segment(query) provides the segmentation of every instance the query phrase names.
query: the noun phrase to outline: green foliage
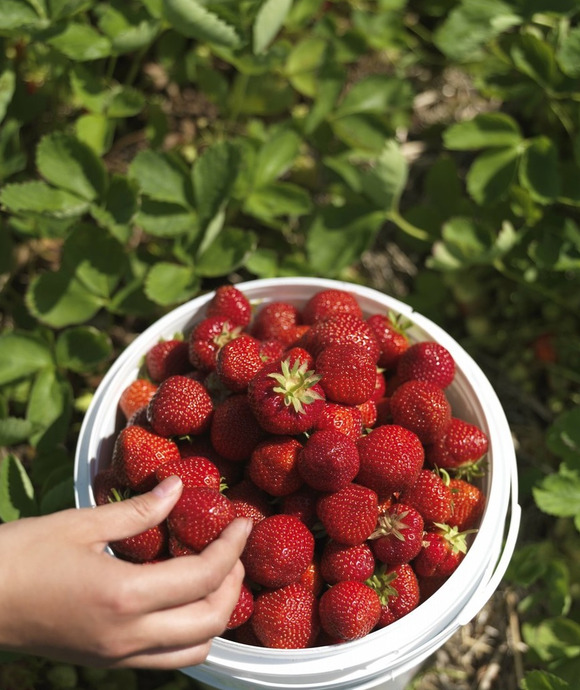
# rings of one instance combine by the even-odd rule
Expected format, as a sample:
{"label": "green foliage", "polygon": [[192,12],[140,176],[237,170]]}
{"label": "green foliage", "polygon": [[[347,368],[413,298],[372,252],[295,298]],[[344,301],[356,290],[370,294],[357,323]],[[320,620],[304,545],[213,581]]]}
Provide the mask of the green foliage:
{"label": "green foliage", "polygon": [[[0,15],[0,428],[0,521],[46,513],[73,505],[72,458],[81,421],[99,379],[130,338],[174,306],[222,283],[242,278],[313,275],[361,282],[396,295],[446,328],[480,361],[496,385],[517,438],[522,501],[527,521],[506,581],[523,592],[519,608],[529,652],[523,690],[574,688],[579,660],[577,589],[580,515],[580,375],[580,37],[579,0],[198,0],[3,0]],[[136,676],[56,667],[27,665],[21,687],[78,682],[90,687],[154,687]],[[182,677],[161,677],[157,685],[187,683]],[[7,671],[20,678],[24,666],[10,662]]]}

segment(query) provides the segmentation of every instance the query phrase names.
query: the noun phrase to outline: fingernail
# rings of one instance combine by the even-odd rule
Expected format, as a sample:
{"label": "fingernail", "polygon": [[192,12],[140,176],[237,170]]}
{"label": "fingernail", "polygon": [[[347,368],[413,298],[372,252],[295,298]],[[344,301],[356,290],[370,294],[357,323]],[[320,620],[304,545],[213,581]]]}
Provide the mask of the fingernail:
{"label": "fingernail", "polygon": [[162,498],[166,497],[177,492],[182,486],[182,482],[181,478],[175,475],[171,475],[173,476],[168,477],[163,480],[152,489],[153,493]]}

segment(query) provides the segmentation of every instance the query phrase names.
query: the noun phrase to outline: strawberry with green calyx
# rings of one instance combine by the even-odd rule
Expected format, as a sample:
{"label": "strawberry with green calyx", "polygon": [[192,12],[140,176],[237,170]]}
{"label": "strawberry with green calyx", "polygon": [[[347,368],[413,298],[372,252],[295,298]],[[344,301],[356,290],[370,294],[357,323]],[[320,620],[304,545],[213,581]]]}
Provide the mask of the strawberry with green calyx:
{"label": "strawberry with green calyx", "polygon": [[390,409],[393,422],[414,432],[423,444],[433,443],[446,432],[452,418],[451,406],[442,388],[429,381],[410,380],[400,384],[392,394],[390,398]]}
{"label": "strawberry with green calyx", "polygon": [[398,317],[391,313],[387,314],[380,313],[372,315],[365,320],[372,330],[379,344],[380,352],[379,358],[377,363],[379,367],[389,371],[394,370],[401,356],[409,347],[410,343],[406,331],[408,325]]}
{"label": "strawberry with green calyx", "polygon": [[137,378],[125,387],[120,396],[119,401],[119,406],[127,421],[138,411],[148,404],[157,389],[157,385],[148,379],[142,378]]}
{"label": "strawberry with green calyx", "polygon": [[164,463],[157,468],[155,472],[156,477],[159,482],[168,477],[175,475],[181,478],[184,487],[205,486],[213,489],[220,490],[221,486],[221,475],[219,470],[215,464],[208,459],[202,456],[191,456],[185,459],[181,457]]}
{"label": "strawberry with green calyx", "polygon": [[247,540],[241,559],[249,579],[261,586],[271,588],[278,588],[297,581],[312,561],[314,554],[314,538],[310,530],[296,516],[275,514],[255,524]]}
{"label": "strawberry with green calyx", "polygon": [[252,315],[252,306],[250,302],[243,292],[233,285],[222,285],[216,289],[206,308],[206,317],[220,316],[226,318],[232,323],[243,328],[249,325]]}
{"label": "strawberry with green calyx", "polygon": [[133,490],[140,493],[151,490],[157,483],[155,472],[159,466],[165,462],[180,459],[179,449],[173,441],[153,433],[142,427],[134,425],[125,427],[120,431],[115,440],[112,457],[112,466],[121,485],[127,486]]}
{"label": "strawberry with green calyx", "polygon": [[210,438],[214,451],[224,458],[234,463],[241,463],[248,460],[257,444],[266,437],[266,433],[254,415],[248,398],[245,393],[231,395],[215,407],[210,426]]}
{"label": "strawberry with green calyx", "polygon": [[300,649],[313,646],[319,631],[318,601],[312,592],[305,585],[295,582],[285,586],[262,592],[256,597],[253,614],[250,620],[251,627],[256,636],[264,647],[280,649]]}
{"label": "strawberry with green calyx", "polygon": [[453,416],[444,434],[425,447],[426,462],[429,466],[459,471],[474,477],[482,471],[482,460],[488,451],[489,445],[488,435],[476,425]]}
{"label": "strawberry with green calyx", "polygon": [[184,487],[176,504],[168,515],[167,522],[170,531],[181,542],[197,552],[201,552],[203,548],[216,539],[223,530],[236,516],[234,507],[229,499],[218,490],[206,487]]}
{"label": "strawberry with green calyx", "polygon": [[262,428],[269,433],[288,435],[296,435],[311,429],[321,413],[325,402],[325,394],[319,383],[320,377],[297,359],[291,366],[288,359],[267,364],[251,380],[248,387],[248,401],[255,416]]}
{"label": "strawberry with green calyx", "polygon": [[328,400],[349,405],[358,405],[372,398],[375,392],[377,373],[376,364],[367,350],[355,344],[349,343],[342,344],[338,343],[325,347],[316,357],[315,370],[321,378],[321,385]]}
{"label": "strawberry with green calyx", "polygon": [[455,374],[455,362],[449,350],[439,343],[431,341],[422,341],[413,344],[403,353],[397,364],[397,375],[400,381],[419,380],[428,381],[443,389],[447,388],[453,381]]}
{"label": "strawberry with green calyx", "polygon": [[449,481],[449,487],[451,491],[452,501],[452,508],[451,515],[448,520],[448,524],[456,528],[461,531],[465,531],[477,527],[480,522],[484,512],[486,503],[486,498],[482,491],[472,483],[460,478],[451,478]]}
{"label": "strawberry with green calyx", "polygon": [[164,380],[158,387],[148,405],[147,414],[148,420],[155,432],[164,437],[195,435],[203,434],[209,427],[214,406],[211,398],[205,387],[199,382],[187,376],[175,375]]}
{"label": "strawberry with green calyx", "polygon": [[305,323],[311,325],[335,316],[343,314],[349,314],[361,319],[363,318],[362,310],[355,296],[345,290],[333,288],[327,288],[319,291],[313,294],[302,308],[302,318]]}
{"label": "strawberry with green calyx", "polygon": [[418,554],[422,546],[424,527],[424,521],[420,513],[413,507],[400,502],[393,504],[379,516],[376,529],[369,537],[371,550],[378,561],[392,565],[396,565],[412,561]]}
{"label": "strawberry with green calyx", "polygon": [[336,492],[322,494],[317,502],[317,515],[329,537],[340,543],[348,545],[357,545],[366,541],[375,529],[378,518],[378,498],[376,493],[371,489],[355,483],[351,483],[342,489]]}
{"label": "strawberry with green calyx", "polygon": [[457,568],[465,556],[467,549],[466,537],[470,534],[474,533],[478,530],[468,530],[461,532],[455,527],[441,523],[436,523],[424,535],[424,542],[420,552],[412,563],[416,575],[424,578],[439,577],[449,577]]}
{"label": "strawberry with green calyx", "polygon": [[452,495],[449,486],[449,476],[445,473],[441,474],[428,469],[422,469],[413,485],[402,492],[399,498],[400,501],[414,507],[422,516],[426,524],[433,523],[446,523],[452,515]]}
{"label": "strawberry with green calyx", "polygon": [[357,581],[342,581],[333,585],[322,594],[319,603],[320,622],[323,629],[330,637],[349,641],[362,638],[368,634],[376,627],[381,615],[381,604],[379,596],[375,590],[363,582]]}
{"label": "strawberry with green calyx", "polygon": [[249,620],[253,613],[254,609],[254,596],[250,588],[247,583],[243,582],[240,589],[238,600],[231,614],[226,626],[226,630],[232,630],[239,627]]}
{"label": "strawberry with green calyx", "polygon": [[362,413],[358,407],[326,401],[322,411],[313,428],[313,431],[333,429],[345,435],[352,440],[356,442],[363,432]]}
{"label": "strawberry with green calyx", "polygon": [[356,443],[340,432],[333,429],[314,431],[309,437],[297,456],[297,469],[304,482],[316,490],[324,492],[334,492],[346,487],[355,477],[359,470],[360,462]]}
{"label": "strawberry with green calyx", "polygon": [[188,344],[183,339],[174,338],[167,340],[161,340],[150,348],[145,356],[145,366],[150,377],[153,382],[159,383],[169,377],[178,374],[183,375],[187,373],[191,368],[188,355]]}
{"label": "strawberry with green calyx", "polygon": [[260,442],[253,450],[247,467],[248,474],[254,484],[272,496],[282,496],[290,494],[297,490],[303,485],[304,481],[299,471],[298,462],[303,445],[293,436],[286,436],[276,435]]}
{"label": "strawberry with green calyx", "polygon": [[243,331],[242,327],[232,322],[228,317],[221,315],[204,317],[193,329],[188,340],[188,352],[190,363],[197,369],[208,372],[215,369],[219,350],[228,342],[238,337]]}
{"label": "strawberry with green calyx", "polygon": [[402,563],[375,574],[365,582],[378,593],[381,604],[381,613],[376,628],[383,628],[402,617],[417,607],[420,602],[420,589],[418,579],[412,567],[408,564]]}
{"label": "strawberry with green calyx", "polygon": [[375,569],[375,560],[371,549],[367,543],[351,546],[346,545],[330,540],[324,546],[320,559],[321,576],[329,584],[334,584],[340,581],[354,580],[365,581],[372,575]]}

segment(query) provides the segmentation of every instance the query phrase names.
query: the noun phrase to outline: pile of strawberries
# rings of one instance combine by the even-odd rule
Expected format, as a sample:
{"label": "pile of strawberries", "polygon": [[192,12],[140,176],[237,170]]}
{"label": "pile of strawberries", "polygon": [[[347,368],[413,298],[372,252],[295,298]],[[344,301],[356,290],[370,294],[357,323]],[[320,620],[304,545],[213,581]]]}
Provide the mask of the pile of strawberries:
{"label": "pile of strawberries", "polygon": [[455,363],[448,349],[433,341],[412,342],[400,317],[390,313],[363,314],[356,298],[348,291],[332,288],[317,291],[300,307],[282,300],[253,304],[232,284],[217,288],[203,315],[189,332],[159,342],[145,355],[140,377],[126,387],[118,402],[126,423],[117,434],[110,464],[96,476],[93,488],[97,505],[147,491],[166,476],[179,475],[185,485],[179,501],[164,522],[144,533],[110,544],[117,557],[144,563],[201,552],[237,515],[252,518],[254,525],[242,556],[246,578],[224,636],[242,643],[275,648],[303,648],[355,640],[402,617],[436,591],[462,561],[485,508],[485,497],[474,478],[483,474],[489,439],[479,427],[455,416],[445,392],[455,377]]}

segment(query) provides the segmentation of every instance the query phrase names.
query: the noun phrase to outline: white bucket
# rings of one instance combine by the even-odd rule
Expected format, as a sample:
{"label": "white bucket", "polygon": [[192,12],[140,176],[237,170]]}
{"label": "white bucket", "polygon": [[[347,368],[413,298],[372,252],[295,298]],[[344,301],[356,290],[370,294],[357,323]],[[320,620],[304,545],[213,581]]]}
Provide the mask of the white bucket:
{"label": "white bucket", "polygon": [[[486,498],[486,507],[479,530],[460,566],[435,594],[418,607],[396,622],[361,639],[342,644],[299,650],[281,650],[256,647],[218,638],[213,641],[210,653],[203,664],[182,669],[184,673],[210,686],[224,690],[259,688],[361,690],[376,688],[403,690],[418,666],[482,609],[497,588],[511,559],[518,533],[521,512],[517,495],[517,466],[511,433],[502,407],[488,379],[467,352],[442,329],[400,301],[372,289],[349,283],[315,278],[275,278],[238,283],[237,287],[253,302],[288,301],[300,306],[315,292],[331,287],[347,290],[356,296],[365,314],[391,310],[402,314],[413,324],[409,331],[411,339],[438,341],[450,351],[456,363],[456,376],[447,393],[455,415],[478,425],[489,437],[489,467],[482,485]],[[204,314],[205,307],[213,294],[207,294],[184,304],[167,314],[147,329],[119,356],[98,387],[81,428],[75,460],[75,494],[77,507],[95,506],[91,484],[97,472],[109,462],[115,437],[123,421],[118,409],[118,401],[122,391],[137,375],[144,353],[161,338],[171,338],[178,332],[187,332]]]}

